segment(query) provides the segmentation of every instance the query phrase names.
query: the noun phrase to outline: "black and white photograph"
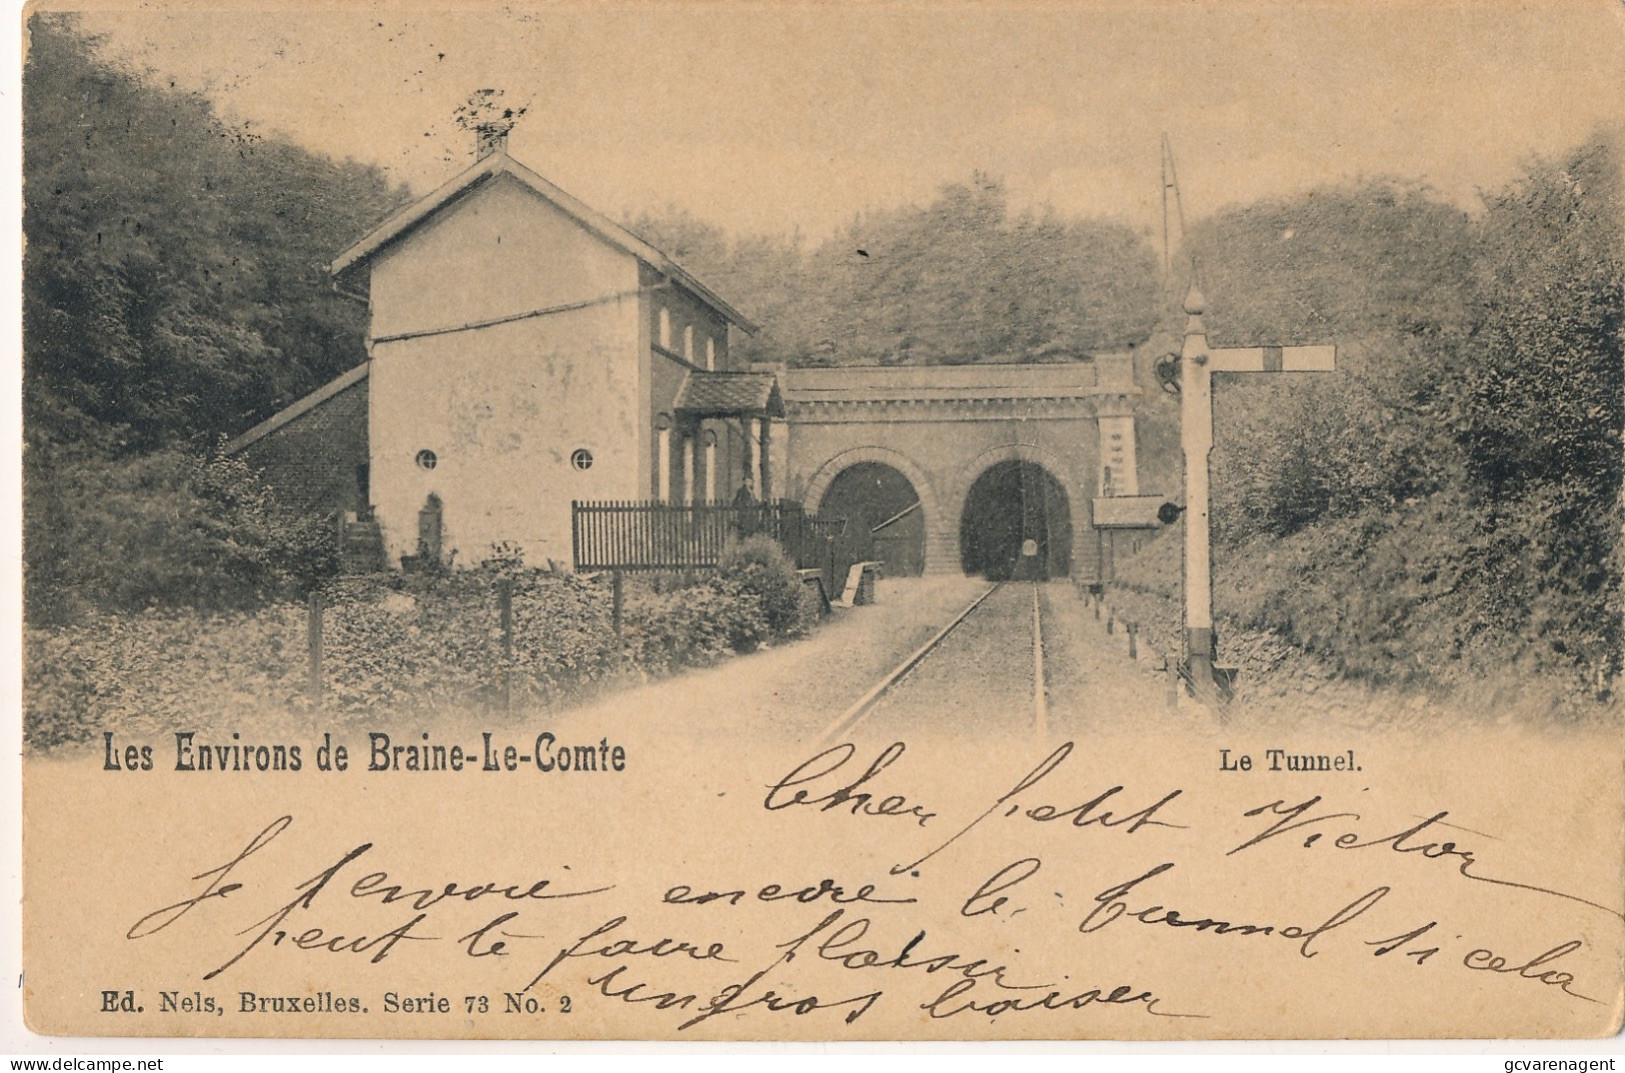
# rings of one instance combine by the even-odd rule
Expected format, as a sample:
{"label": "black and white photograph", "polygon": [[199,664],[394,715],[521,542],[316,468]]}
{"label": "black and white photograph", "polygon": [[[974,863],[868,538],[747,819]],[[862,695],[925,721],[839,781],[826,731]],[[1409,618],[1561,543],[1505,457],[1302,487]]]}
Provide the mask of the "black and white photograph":
{"label": "black and white photograph", "polygon": [[22,1052],[56,1037],[736,1041],[1592,1039],[1615,1036],[1625,1016],[1625,546],[1625,10],[1616,3],[1089,3],[192,3],[46,1],[16,14],[21,25],[20,714]]}

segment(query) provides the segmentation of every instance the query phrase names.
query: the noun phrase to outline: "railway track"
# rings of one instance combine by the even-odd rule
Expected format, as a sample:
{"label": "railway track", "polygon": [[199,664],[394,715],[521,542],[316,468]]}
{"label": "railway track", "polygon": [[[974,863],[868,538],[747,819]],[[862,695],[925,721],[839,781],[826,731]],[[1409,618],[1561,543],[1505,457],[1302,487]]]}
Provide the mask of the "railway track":
{"label": "railway track", "polygon": [[[934,635],[885,674],[857,700],[830,723],[819,736],[819,743],[831,742],[859,726],[898,685],[920,673],[947,640],[959,630],[997,593],[1017,582],[994,582]],[[1033,728],[1041,736],[1047,732],[1048,708],[1048,689],[1044,665],[1043,615],[1038,582],[1029,584],[1031,592],[1030,641],[1032,650],[1031,697]],[[1010,638],[1010,644],[1025,643],[1022,639]]]}

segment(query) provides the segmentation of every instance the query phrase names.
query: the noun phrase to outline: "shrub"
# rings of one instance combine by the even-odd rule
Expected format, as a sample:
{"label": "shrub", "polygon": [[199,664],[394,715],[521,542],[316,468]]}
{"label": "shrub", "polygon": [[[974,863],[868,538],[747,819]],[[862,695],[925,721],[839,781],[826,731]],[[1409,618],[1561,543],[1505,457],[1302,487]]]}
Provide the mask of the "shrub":
{"label": "shrub", "polygon": [[90,611],[83,624],[25,631],[24,738],[33,749],[92,739],[104,729],[205,731],[235,722],[248,712],[299,705],[307,679],[304,608],[294,604],[276,604],[253,613],[200,614],[189,610],[153,610],[141,613],[106,615]]}
{"label": "shrub", "polygon": [[782,637],[798,633],[801,627],[801,592],[803,587],[798,573],[781,546],[768,536],[757,534],[725,546],[718,563],[718,579],[737,585],[741,591],[760,600],[762,615],[771,634]]}
{"label": "shrub", "polygon": [[1607,563],[1587,540],[1581,518],[1557,489],[1504,504],[1488,504],[1460,494],[1444,493],[1408,505],[1398,514],[1374,511],[1326,523],[1290,539],[1237,549],[1215,594],[1218,605],[1251,629],[1274,629],[1298,646],[1323,658],[1344,674],[1381,684],[1462,686],[1507,672],[1541,683],[1556,704],[1583,704],[1605,697],[1618,670],[1617,620],[1607,609]]}
{"label": "shrub", "polygon": [[[1264,646],[1290,645],[1336,675],[1377,686],[1460,693],[1510,681],[1553,714],[1579,711],[1610,699],[1619,670],[1618,629],[1606,535],[1587,526],[1580,494],[1545,486],[1510,503],[1487,503],[1458,492],[1443,492],[1405,504],[1397,511],[1370,508],[1351,517],[1328,519],[1281,540],[1261,535],[1239,545],[1216,548],[1213,593],[1221,659],[1244,664]],[[1118,565],[1111,599],[1120,614],[1137,620],[1151,645],[1180,651],[1180,535],[1176,526]]]}
{"label": "shrub", "polygon": [[[418,575],[390,575],[346,578],[330,586],[324,657],[332,700],[343,711],[367,711],[400,707],[443,708],[481,708],[498,706],[505,681],[514,706],[548,704],[582,695],[623,670],[626,661],[612,629],[607,591],[585,579],[519,567],[513,560],[497,558],[474,570]],[[511,652],[504,654],[500,610],[501,590],[505,585],[511,593]]]}
{"label": "shrub", "polygon": [[683,667],[705,665],[732,651],[750,651],[771,633],[757,596],[744,590],[739,584],[715,575],[698,584],[661,593],[654,593],[628,607],[624,627],[624,638],[629,656],[636,665],[650,673],[666,673]]}
{"label": "shrub", "polygon": [[[714,662],[732,651],[748,651],[777,634],[764,609],[762,590],[782,592],[787,566],[773,552],[758,548],[740,552],[731,577],[712,572],[680,587],[634,584],[628,595],[622,637],[614,634],[608,581],[526,568],[517,549],[499,549],[478,568],[416,575],[395,574],[340,578],[322,585],[324,708],[339,719],[439,711],[501,709],[504,687],[515,710],[581,702],[595,690],[631,672],[657,675]],[[90,609],[82,623],[27,630],[24,737],[32,749],[92,739],[103,729],[210,729],[256,710],[302,711],[307,706],[306,606],[275,601],[252,612],[203,613],[191,608],[160,608],[110,614]],[[511,595],[511,645],[505,648],[500,609],[504,589]]]}
{"label": "shrub", "polygon": [[188,607],[208,612],[252,609],[281,596],[298,595],[337,571],[337,549],[329,517],[300,515],[282,509],[254,472],[240,460],[164,451],[129,460],[83,459],[28,466],[25,509],[25,600],[32,624],[71,621],[92,610],[119,611]]}

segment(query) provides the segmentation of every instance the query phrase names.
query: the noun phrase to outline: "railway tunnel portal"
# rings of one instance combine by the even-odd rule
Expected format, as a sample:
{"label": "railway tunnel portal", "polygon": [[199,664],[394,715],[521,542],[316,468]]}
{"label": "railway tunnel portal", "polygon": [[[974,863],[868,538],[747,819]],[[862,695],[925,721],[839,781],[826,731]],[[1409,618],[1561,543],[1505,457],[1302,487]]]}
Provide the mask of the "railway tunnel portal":
{"label": "railway tunnel portal", "polygon": [[[1138,395],[1131,355],[1115,354],[1067,363],[782,369],[786,413],[783,488],[823,516],[841,517],[872,541],[873,557],[884,562],[889,576],[966,572],[991,578],[1069,576],[1094,582],[1107,570],[1112,533],[1096,526],[1097,500],[1141,505],[1135,454],[1134,405]],[[1126,513],[1112,509],[1102,525],[1120,524]]]}

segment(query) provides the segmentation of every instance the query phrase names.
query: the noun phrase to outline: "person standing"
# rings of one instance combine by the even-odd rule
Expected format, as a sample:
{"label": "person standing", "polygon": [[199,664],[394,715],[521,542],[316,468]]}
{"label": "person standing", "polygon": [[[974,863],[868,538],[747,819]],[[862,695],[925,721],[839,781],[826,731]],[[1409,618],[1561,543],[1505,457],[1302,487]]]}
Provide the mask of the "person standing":
{"label": "person standing", "polygon": [[751,476],[747,472],[742,479],[741,483],[732,500],[735,533],[742,539],[756,533],[760,527],[758,504]]}

